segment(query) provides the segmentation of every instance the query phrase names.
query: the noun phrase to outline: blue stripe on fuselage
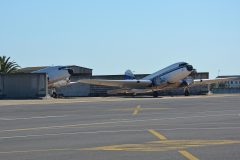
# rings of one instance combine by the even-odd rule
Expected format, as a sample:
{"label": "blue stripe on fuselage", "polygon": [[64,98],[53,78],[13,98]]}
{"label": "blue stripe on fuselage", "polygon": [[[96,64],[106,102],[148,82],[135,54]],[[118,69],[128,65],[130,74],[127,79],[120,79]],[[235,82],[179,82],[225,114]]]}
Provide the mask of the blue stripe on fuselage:
{"label": "blue stripe on fuselage", "polygon": [[186,68],[186,66],[181,66],[176,68],[175,68],[165,72],[159,75],[158,75],[155,77],[149,80],[152,80],[157,77],[161,77],[167,74],[182,68]]}

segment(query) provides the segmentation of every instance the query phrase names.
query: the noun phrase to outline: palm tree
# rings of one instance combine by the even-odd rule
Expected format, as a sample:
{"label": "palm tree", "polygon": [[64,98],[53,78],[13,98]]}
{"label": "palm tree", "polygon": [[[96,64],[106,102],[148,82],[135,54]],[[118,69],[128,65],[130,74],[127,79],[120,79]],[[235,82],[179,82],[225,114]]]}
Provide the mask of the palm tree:
{"label": "palm tree", "polygon": [[12,73],[19,69],[21,67],[14,61],[10,61],[10,57],[2,56],[0,56],[0,73],[2,73],[7,74]]}

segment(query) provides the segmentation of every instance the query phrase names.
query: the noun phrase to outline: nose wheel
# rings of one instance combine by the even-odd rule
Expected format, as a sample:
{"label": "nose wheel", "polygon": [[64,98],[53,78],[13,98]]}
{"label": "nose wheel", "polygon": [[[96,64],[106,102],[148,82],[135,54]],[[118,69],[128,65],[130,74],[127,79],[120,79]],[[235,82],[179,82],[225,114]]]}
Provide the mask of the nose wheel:
{"label": "nose wheel", "polygon": [[51,89],[49,89],[48,92],[50,96],[54,98],[58,98],[59,95],[57,93],[55,88]]}
{"label": "nose wheel", "polygon": [[54,98],[57,98],[58,96],[56,92],[53,92],[51,96]]}

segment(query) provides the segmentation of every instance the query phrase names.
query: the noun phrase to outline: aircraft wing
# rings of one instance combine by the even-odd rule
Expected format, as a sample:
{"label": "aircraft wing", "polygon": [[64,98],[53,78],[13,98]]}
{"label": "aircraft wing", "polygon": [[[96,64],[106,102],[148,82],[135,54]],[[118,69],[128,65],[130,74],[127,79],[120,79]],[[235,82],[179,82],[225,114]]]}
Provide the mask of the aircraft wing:
{"label": "aircraft wing", "polygon": [[110,94],[129,93],[141,94],[142,93],[152,93],[150,92],[165,90],[175,88],[179,85],[174,83],[173,84],[167,83],[162,83],[161,85],[154,87],[149,87],[136,89],[132,88],[133,89],[129,88],[125,88],[119,89],[110,90],[106,93]]}
{"label": "aircraft wing", "polygon": [[151,80],[112,80],[96,79],[83,79],[76,82],[78,82],[88,84],[98,85],[118,87],[128,88],[141,87],[146,87],[151,86],[152,82]]}
{"label": "aircraft wing", "polygon": [[210,79],[206,79],[194,80],[192,85],[190,86],[195,85],[201,85],[210,84],[224,82],[232,80],[237,80],[240,78],[236,77],[230,77],[228,78],[222,78]]}

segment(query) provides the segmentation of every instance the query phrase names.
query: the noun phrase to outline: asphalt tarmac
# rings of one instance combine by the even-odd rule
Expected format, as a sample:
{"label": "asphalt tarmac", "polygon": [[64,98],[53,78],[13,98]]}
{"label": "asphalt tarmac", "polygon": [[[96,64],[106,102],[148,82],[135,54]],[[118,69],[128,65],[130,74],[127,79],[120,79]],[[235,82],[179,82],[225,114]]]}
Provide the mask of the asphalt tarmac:
{"label": "asphalt tarmac", "polygon": [[199,160],[240,160],[240,95],[221,95],[219,96],[171,97],[157,98],[144,97],[132,98],[87,98],[56,100],[46,100],[12,101],[0,100],[0,160],[110,160]]}

